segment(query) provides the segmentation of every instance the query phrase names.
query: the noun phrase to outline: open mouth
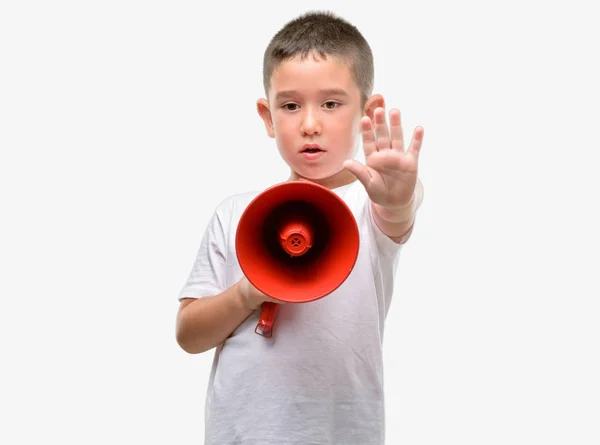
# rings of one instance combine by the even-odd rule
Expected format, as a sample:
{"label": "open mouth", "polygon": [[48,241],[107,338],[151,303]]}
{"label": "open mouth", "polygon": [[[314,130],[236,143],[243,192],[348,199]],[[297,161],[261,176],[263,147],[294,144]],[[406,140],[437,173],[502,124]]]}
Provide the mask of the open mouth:
{"label": "open mouth", "polygon": [[323,151],[319,145],[317,144],[305,144],[301,153],[306,153],[313,154],[318,153]]}

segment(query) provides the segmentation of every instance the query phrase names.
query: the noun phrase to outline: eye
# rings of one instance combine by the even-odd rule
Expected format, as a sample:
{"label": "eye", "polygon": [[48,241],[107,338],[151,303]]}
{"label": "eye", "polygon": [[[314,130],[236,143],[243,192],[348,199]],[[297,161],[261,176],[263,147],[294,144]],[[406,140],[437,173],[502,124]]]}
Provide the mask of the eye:
{"label": "eye", "polygon": [[340,104],[339,102],[333,101],[326,101],[324,105],[326,109],[333,109],[337,108]]}
{"label": "eye", "polygon": [[298,105],[294,103],[287,103],[283,105],[282,104],[282,109],[283,108],[288,111],[294,111],[297,109]]}

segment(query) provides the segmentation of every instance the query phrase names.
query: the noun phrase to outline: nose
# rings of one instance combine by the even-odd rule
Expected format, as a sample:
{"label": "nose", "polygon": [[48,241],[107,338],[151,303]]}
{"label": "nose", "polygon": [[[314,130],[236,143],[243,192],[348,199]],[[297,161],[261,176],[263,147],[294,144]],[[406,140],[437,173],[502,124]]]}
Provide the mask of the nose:
{"label": "nose", "polygon": [[306,135],[321,134],[321,124],[318,117],[318,112],[309,107],[306,107],[302,117],[301,129],[302,135]]}

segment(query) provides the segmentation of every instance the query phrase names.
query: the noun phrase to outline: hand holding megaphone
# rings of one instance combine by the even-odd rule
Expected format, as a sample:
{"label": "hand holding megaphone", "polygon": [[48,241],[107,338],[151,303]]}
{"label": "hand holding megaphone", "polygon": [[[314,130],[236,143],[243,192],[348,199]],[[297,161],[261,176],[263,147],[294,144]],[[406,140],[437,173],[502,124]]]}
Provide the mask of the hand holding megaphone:
{"label": "hand holding megaphone", "polygon": [[246,276],[243,276],[239,283],[239,287],[243,302],[244,306],[250,310],[255,310],[260,308],[263,303],[268,302],[272,303],[283,304],[283,301],[271,298],[259,290],[248,280]]}
{"label": "hand holding megaphone", "polygon": [[252,200],[241,216],[236,233],[236,250],[238,261],[244,275],[239,287],[250,307],[261,307],[260,319],[255,332],[266,337],[271,337],[276,314],[280,303],[306,303],[326,296],[339,287],[346,279],[352,270],[358,256],[359,244],[358,226],[350,209],[338,195],[325,187],[309,181],[289,181],[270,187]]}

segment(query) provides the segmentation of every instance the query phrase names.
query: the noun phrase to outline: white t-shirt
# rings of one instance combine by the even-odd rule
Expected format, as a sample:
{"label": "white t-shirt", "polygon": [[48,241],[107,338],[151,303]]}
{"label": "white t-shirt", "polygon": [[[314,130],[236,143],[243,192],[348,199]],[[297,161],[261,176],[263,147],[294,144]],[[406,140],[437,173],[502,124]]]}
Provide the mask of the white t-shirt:
{"label": "white t-shirt", "polygon": [[[309,303],[284,304],[279,307],[272,338],[266,338],[254,333],[260,311],[256,311],[238,327],[224,343],[216,348],[207,394],[205,409],[205,445],[326,445],[379,445],[384,443],[384,403],[382,347],[384,324],[393,292],[394,274],[401,246],[382,233],[373,221],[368,197],[361,183],[355,182],[332,190],[345,201],[353,213],[359,227],[360,245],[357,261],[350,275],[340,287],[325,297]],[[190,276],[178,298],[199,298],[221,293],[243,277],[235,252],[235,234],[241,214],[258,192],[234,195],[219,205],[206,231]]]}

